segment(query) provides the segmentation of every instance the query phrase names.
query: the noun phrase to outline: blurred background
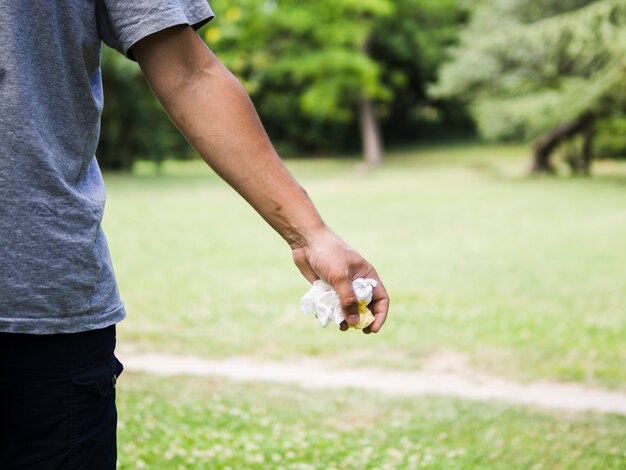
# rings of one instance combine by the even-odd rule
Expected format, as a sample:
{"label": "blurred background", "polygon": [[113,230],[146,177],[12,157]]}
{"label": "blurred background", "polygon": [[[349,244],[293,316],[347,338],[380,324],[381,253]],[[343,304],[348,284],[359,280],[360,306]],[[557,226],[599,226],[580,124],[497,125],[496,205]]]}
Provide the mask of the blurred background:
{"label": "blurred background", "polygon": [[[202,37],[242,82],[252,96],[270,136],[286,156],[315,156],[321,153],[364,154],[366,161],[376,164],[383,158],[384,148],[428,142],[435,143],[480,139],[490,142],[517,142],[533,145],[533,169],[539,173],[553,170],[558,153],[573,173],[588,173],[592,157],[617,158],[626,154],[626,129],[624,69],[626,43],[622,2],[577,0],[485,1],[371,0],[359,2],[224,0],[212,4],[218,18],[201,32]],[[99,151],[102,167],[128,170],[137,159],[158,161],[187,158],[193,154],[182,137],[173,128],[146,87],[136,66],[108,48],[103,57],[108,100],[103,120],[103,136]]]}
{"label": "blurred background", "polygon": [[[242,382],[192,373],[167,378],[128,367],[120,387],[120,468],[599,468],[626,468],[626,111],[626,4],[621,0],[213,0],[216,18],[200,31],[201,37],[247,88],[278,151],[314,200],[327,222],[376,266],[393,299],[389,320],[378,336],[320,328],[315,318],[301,315],[297,303],[309,286],[292,265],[288,246],[194,154],[153,98],[136,65],[110,49],[102,51],[106,101],[98,159],[104,170],[109,194],[105,227],[128,316],[118,329],[120,356],[129,363],[156,352],[151,361],[183,360],[235,365],[240,358],[250,364],[301,365],[316,371],[356,371],[360,379],[349,388],[328,390],[263,381]],[[392,371],[408,384],[451,379],[487,384],[500,399],[475,401],[462,390],[412,396],[368,390],[379,374]],[[554,402],[610,396],[611,406],[547,406],[539,399],[520,406],[518,397],[536,382],[550,385],[542,393]],[[516,391],[510,401],[501,392],[509,387]],[[567,397],[560,383],[573,387]]]}

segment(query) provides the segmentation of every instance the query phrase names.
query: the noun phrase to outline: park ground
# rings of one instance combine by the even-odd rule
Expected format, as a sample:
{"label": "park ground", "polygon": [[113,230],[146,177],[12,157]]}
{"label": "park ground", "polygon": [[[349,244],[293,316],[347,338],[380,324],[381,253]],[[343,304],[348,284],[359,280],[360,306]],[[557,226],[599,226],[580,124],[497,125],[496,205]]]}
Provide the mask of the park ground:
{"label": "park ground", "polygon": [[[221,359],[239,357],[296,361],[310,358],[347,368],[372,367],[416,372],[435,357],[463,357],[472,370],[521,382],[543,381],[568,382],[616,391],[626,392],[626,249],[626,163],[601,161],[593,178],[527,178],[527,150],[521,147],[455,146],[392,151],[384,168],[368,170],[352,159],[299,159],[286,162],[305,187],[329,224],[376,266],[392,297],[390,317],[382,332],[375,336],[320,328],[314,318],[301,315],[297,302],[308,286],[291,263],[288,248],[241,199],[200,162],[166,162],[158,173],[151,164],[140,164],[132,175],[106,175],[109,197],[105,227],[129,317],[119,327],[119,342],[137,353],[153,352]],[[120,466],[129,468],[395,468],[626,468],[626,420],[623,416],[576,413],[436,397],[401,398],[354,390],[320,392],[282,385],[237,383],[204,377],[165,378],[126,372],[120,387]]]}

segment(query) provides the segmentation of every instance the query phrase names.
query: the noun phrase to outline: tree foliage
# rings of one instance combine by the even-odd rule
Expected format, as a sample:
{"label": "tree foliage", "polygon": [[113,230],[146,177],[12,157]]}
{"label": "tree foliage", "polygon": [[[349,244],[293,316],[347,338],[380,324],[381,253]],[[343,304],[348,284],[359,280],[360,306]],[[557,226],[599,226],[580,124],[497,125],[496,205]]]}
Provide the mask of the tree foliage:
{"label": "tree foliage", "polygon": [[355,140],[357,100],[363,96],[376,102],[379,113],[397,130],[426,104],[426,82],[434,80],[437,68],[444,58],[446,48],[452,44],[463,16],[457,0],[361,0],[279,0],[231,0],[221,2],[217,13],[221,20],[205,32],[206,41],[243,82],[252,95],[272,136],[302,148],[321,149],[348,145]]}
{"label": "tree foliage", "polygon": [[377,99],[387,99],[390,94],[380,81],[380,66],[368,56],[364,48],[374,21],[382,16],[391,14],[393,8],[391,0],[376,0],[356,1],[306,0],[302,1],[230,0],[216,5],[219,20],[207,30],[204,36],[209,45],[244,84],[253,97],[261,115],[272,136],[281,141],[291,142],[302,148],[333,147],[333,127],[342,127],[354,119],[354,104],[360,94]]}
{"label": "tree foliage", "polygon": [[417,135],[431,135],[438,132],[449,135],[454,128],[467,127],[468,122],[466,110],[457,102],[433,102],[428,95],[428,86],[436,81],[438,71],[446,58],[446,50],[457,41],[459,29],[466,19],[466,13],[457,0],[397,0],[394,4],[394,14],[382,18],[375,23],[371,38],[371,56],[382,68],[381,80],[391,92],[391,99],[381,107],[385,134],[390,139],[414,140]]}
{"label": "tree foliage", "polygon": [[572,122],[584,116],[605,117],[621,111],[626,105],[626,4],[621,0],[489,0],[481,3],[467,29],[462,33],[460,45],[452,51],[453,60],[443,68],[439,82],[432,92],[437,96],[462,96],[469,103],[483,135],[490,139],[523,139],[536,138],[557,126]]}
{"label": "tree foliage", "polygon": [[[458,0],[224,0],[212,3],[217,18],[199,32],[209,46],[234,73],[252,96],[258,111],[270,135],[282,151],[333,151],[359,148],[359,104],[365,99],[382,119],[384,131],[392,139],[415,139],[420,132],[432,134],[433,127],[448,125],[453,115],[464,124],[464,113],[444,102],[429,100],[426,92],[428,84],[436,79],[436,70],[445,58],[447,48],[456,40],[458,29],[465,17]],[[186,143],[169,122],[145,85],[137,66],[113,51],[105,49],[103,55],[103,75],[105,86],[105,107],[102,124],[102,136],[98,155],[103,167],[127,168],[135,158],[161,159],[191,154]]]}

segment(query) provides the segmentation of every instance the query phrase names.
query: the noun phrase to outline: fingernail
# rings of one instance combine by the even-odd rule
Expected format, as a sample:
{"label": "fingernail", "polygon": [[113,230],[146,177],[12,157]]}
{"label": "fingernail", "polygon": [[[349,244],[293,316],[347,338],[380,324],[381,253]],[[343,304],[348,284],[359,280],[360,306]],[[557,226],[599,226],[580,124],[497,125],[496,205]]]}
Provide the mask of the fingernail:
{"label": "fingernail", "polygon": [[354,324],[358,324],[360,319],[359,320],[359,315],[354,314],[350,314],[348,318],[348,322],[354,325]]}

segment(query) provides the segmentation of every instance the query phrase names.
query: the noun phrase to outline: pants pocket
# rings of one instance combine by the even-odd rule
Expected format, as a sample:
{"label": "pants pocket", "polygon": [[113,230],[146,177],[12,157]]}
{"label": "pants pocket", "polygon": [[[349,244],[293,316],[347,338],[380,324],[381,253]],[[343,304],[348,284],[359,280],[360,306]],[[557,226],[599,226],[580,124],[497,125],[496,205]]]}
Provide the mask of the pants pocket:
{"label": "pants pocket", "polygon": [[70,463],[69,468],[74,469],[88,469],[111,470],[115,469],[117,453],[116,446],[117,411],[115,403],[115,389],[118,377],[123,372],[123,366],[112,353],[109,358],[87,367],[70,371],[70,377],[72,382],[71,437]]}
{"label": "pants pocket", "polygon": [[116,386],[118,378],[121,374],[123,370],[123,364],[112,354],[111,357],[105,360],[90,366],[76,370],[70,371],[71,381],[78,387],[83,390],[102,397],[106,397],[112,394]]}

